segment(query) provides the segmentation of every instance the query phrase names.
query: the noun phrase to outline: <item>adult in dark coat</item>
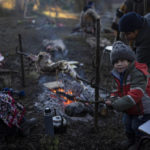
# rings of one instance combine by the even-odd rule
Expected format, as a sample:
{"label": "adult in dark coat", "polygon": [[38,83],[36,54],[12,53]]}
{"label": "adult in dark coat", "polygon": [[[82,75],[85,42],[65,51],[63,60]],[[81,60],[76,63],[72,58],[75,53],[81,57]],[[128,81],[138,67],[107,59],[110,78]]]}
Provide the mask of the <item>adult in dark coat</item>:
{"label": "adult in dark coat", "polygon": [[126,37],[128,41],[134,41],[135,43],[136,53],[137,61],[141,63],[146,63],[148,66],[150,72],[150,14],[148,14],[145,16],[144,17],[134,12],[130,12],[121,17],[121,18],[119,22],[119,30],[120,32],[124,32]]}
{"label": "adult in dark coat", "polygon": [[125,12],[123,13],[127,13],[133,11],[143,16],[148,13],[150,12],[150,1],[148,0],[125,0],[124,3],[124,4],[126,8],[125,7]]}
{"label": "adult in dark coat", "polygon": [[[121,17],[125,14],[129,12],[135,12],[143,16],[148,13],[150,12],[150,0],[124,0],[120,7],[116,10],[116,13],[113,20],[112,25],[113,26],[111,26],[115,33],[120,33],[118,31],[118,23]],[[116,38],[118,40],[120,37],[125,43],[125,41],[122,36],[121,34],[119,38],[119,34],[118,35]]]}

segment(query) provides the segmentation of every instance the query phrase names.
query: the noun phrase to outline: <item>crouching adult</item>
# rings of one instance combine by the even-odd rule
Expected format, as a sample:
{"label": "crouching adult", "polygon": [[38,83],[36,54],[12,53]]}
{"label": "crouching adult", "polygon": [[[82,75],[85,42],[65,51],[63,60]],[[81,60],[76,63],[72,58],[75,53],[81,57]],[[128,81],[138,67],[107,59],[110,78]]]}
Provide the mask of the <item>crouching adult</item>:
{"label": "crouching adult", "polygon": [[145,16],[144,17],[134,12],[130,12],[121,17],[121,18],[119,22],[119,31],[125,33],[125,35],[128,41],[133,41],[135,44],[136,53],[137,61],[141,63],[146,63],[148,66],[150,72],[150,14],[148,14]]}
{"label": "crouching adult", "polygon": [[118,41],[113,44],[113,49],[110,56],[113,66],[112,75],[114,78],[113,84],[114,88],[110,99],[106,100],[106,105],[120,112],[123,112],[123,121],[125,129],[125,132],[128,140],[127,141],[123,141],[121,145],[125,149],[127,150],[129,147],[134,146],[136,147],[136,144],[143,134],[138,130],[138,127],[142,124],[148,120],[150,120],[150,77],[149,79],[150,74],[149,74],[147,65],[139,62],[135,61],[135,55],[134,53],[129,46],[120,41]]}
{"label": "crouching adult", "polygon": [[[118,32],[118,36],[119,36],[119,31],[118,24],[120,19],[123,15],[128,13],[129,12],[135,12],[142,16],[143,16],[150,12],[150,1],[148,0],[124,0],[120,7],[118,9],[117,7],[116,13],[113,20],[112,24],[111,28],[112,26],[112,28],[115,32],[116,35]],[[119,38],[116,40],[120,40],[119,39],[120,38],[122,37],[117,37],[115,38]],[[122,40],[124,40],[123,38]]]}

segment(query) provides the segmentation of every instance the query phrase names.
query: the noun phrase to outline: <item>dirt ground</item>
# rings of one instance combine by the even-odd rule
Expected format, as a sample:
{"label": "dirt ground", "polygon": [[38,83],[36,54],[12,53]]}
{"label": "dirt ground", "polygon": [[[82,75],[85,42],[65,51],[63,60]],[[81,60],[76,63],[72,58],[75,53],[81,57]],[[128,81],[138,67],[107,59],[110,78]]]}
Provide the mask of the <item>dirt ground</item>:
{"label": "dirt ground", "polygon": [[[107,116],[99,116],[98,127],[95,131],[94,124],[94,120],[89,122],[79,121],[75,122],[71,122],[64,133],[57,133],[53,140],[45,136],[44,132],[43,113],[37,110],[34,106],[34,104],[37,99],[37,95],[42,91],[39,82],[40,75],[35,74],[31,74],[32,68],[27,60],[25,60],[25,87],[22,87],[20,77],[20,73],[13,75],[12,85],[10,85],[13,89],[18,90],[25,90],[26,96],[22,99],[16,99],[20,102],[26,107],[26,114],[27,118],[33,117],[37,118],[38,122],[35,127],[32,131],[30,136],[26,137],[11,136],[6,138],[5,140],[1,142],[0,149],[16,150],[88,150],[119,150],[120,148],[119,143],[125,138],[122,125],[121,119],[121,115],[110,110]],[[36,15],[35,23],[32,22],[33,19],[24,19],[19,16],[9,15],[0,17],[0,51],[5,57],[5,63],[3,67],[9,69],[20,72],[20,58],[18,54],[16,54],[16,46],[19,50],[18,34],[21,34],[22,38],[22,46],[24,51],[28,53],[38,54],[38,52],[43,51],[42,42],[43,39],[54,39],[58,38],[62,38],[68,50],[67,60],[76,60],[84,63],[83,69],[84,71],[84,76],[89,80],[93,75],[93,69],[91,56],[94,52],[85,41],[84,36],[76,37],[69,37],[72,29],[79,20],[73,20],[57,19],[58,23],[62,23],[65,25],[62,27],[57,27],[51,23],[51,22],[47,17],[40,15]],[[8,75],[4,75],[5,77]]]}

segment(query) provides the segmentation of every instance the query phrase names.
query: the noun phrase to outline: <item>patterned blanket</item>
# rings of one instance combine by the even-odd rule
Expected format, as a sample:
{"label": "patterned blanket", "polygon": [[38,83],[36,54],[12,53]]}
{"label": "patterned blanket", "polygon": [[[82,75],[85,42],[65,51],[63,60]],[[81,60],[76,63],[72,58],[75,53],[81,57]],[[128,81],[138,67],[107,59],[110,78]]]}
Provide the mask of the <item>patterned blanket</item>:
{"label": "patterned blanket", "polygon": [[15,126],[19,128],[20,128],[20,123],[24,115],[25,111],[24,105],[23,107],[20,103],[19,103],[15,101],[11,95],[3,93],[0,93],[0,119],[2,119],[5,124],[10,127]]}

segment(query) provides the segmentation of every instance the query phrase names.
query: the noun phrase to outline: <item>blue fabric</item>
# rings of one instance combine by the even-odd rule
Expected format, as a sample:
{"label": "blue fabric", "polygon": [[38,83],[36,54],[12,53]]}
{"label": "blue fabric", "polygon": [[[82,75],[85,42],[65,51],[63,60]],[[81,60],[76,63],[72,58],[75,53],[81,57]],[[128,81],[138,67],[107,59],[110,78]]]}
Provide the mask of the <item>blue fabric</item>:
{"label": "blue fabric", "polygon": [[94,2],[90,1],[88,3],[89,8],[90,6],[91,8],[93,4],[94,6]]}
{"label": "blue fabric", "polygon": [[87,7],[86,5],[83,9],[84,12],[91,8],[93,8],[91,7],[95,4],[93,3],[95,2],[89,1],[87,5]]}
{"label": "blue fabric", "polygon": [[134,12],[130,12],[126,14],[121,17],[119,23],[119,31],[122,32],[133,32],[137,29],[139,29],[143,26],[144,20],[144,18],[138,14]]}
{"label": "blue fabric", "polygon": [[122,89],[123,85],[123,81],[125,72],[121,73],[120,74],[120,86]]}
{"label": "blue fabric", "polygon": [[15,91],[14,89],[10,88],[3,88],[2,91],[5,92],[10,92],[12,95],[15,94],[21,97],[25,96],[25,92],[23,90],[21,91]]}
{"label": "blue fabric", "polygon": [[150,120],[150,115],[137,116],[133,115],[129,115],[125,113],[123,115],[122,121],[123,119],[123,125],[124,123],[126,133],[132,134],[136,136],[137,137],[143,136],[145,134],[141,132],[138,130],[138,128],[139,126],[148,120]]}

